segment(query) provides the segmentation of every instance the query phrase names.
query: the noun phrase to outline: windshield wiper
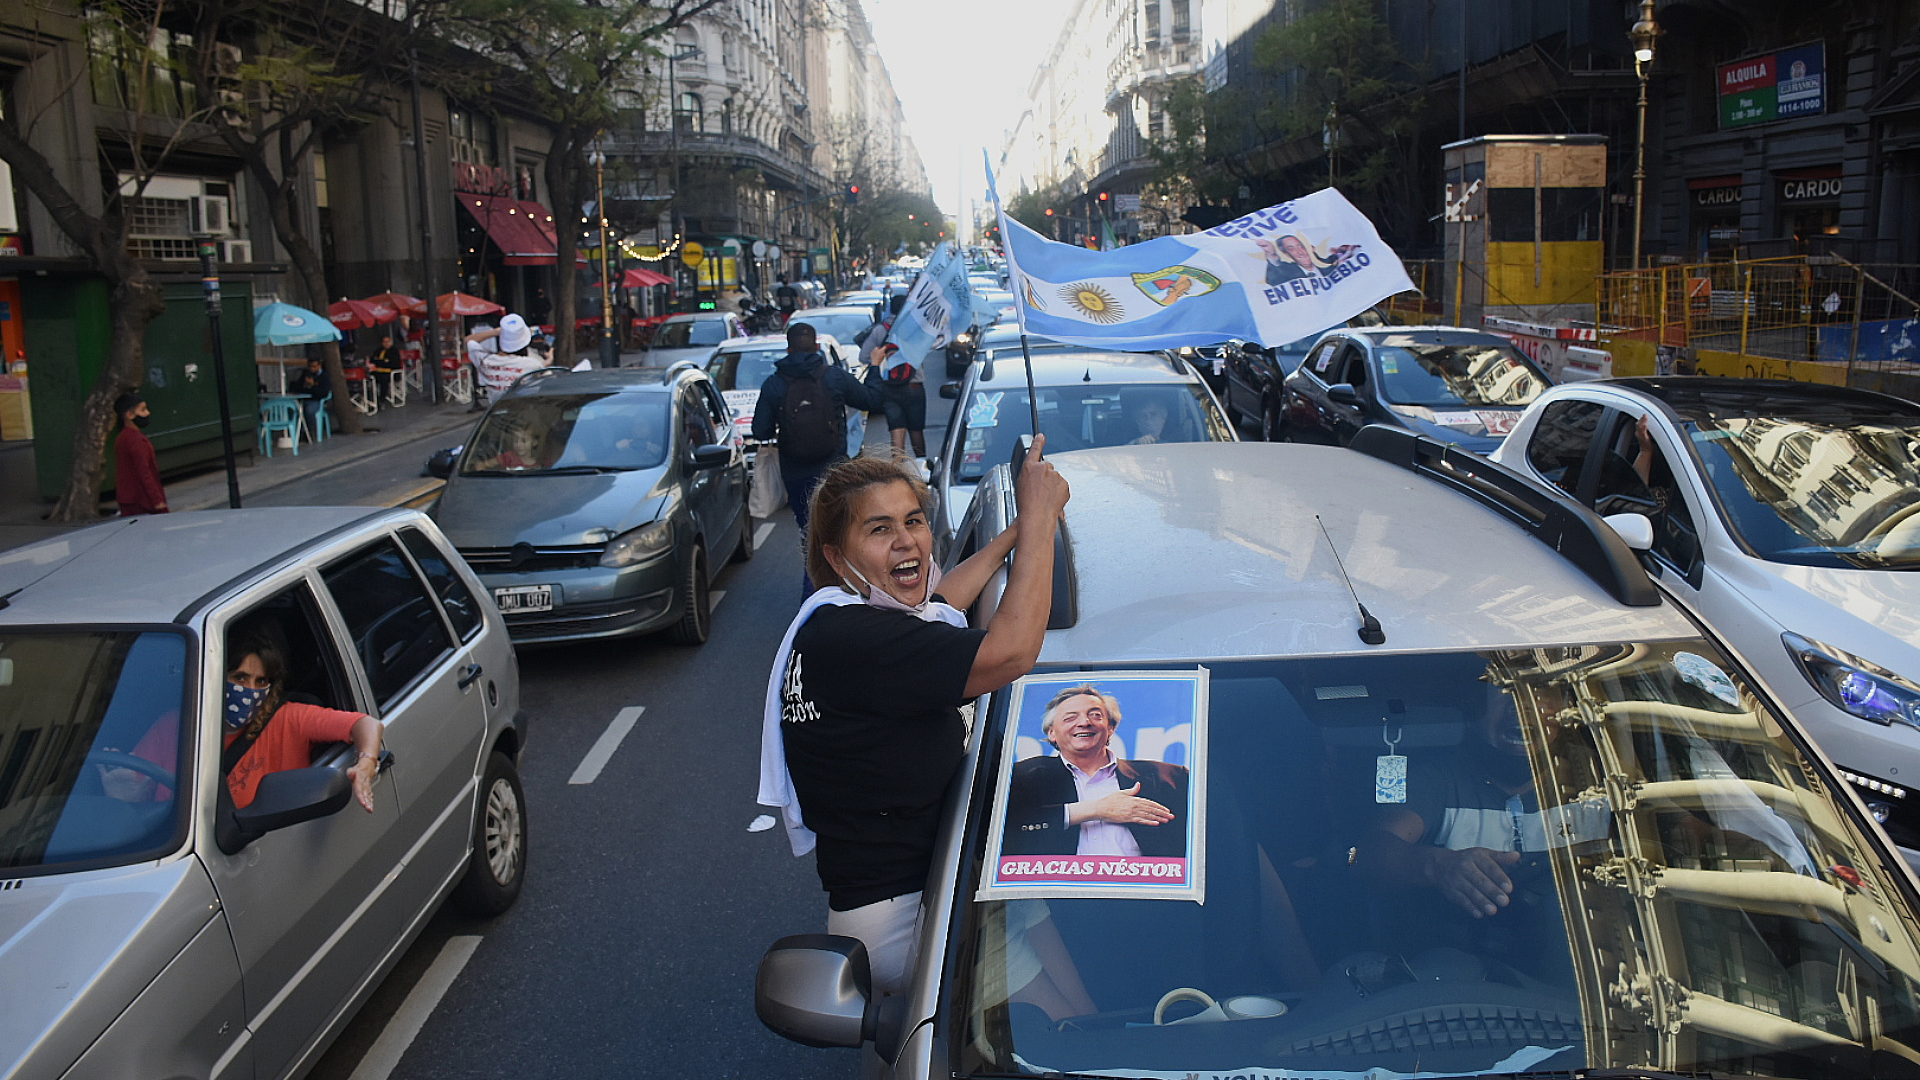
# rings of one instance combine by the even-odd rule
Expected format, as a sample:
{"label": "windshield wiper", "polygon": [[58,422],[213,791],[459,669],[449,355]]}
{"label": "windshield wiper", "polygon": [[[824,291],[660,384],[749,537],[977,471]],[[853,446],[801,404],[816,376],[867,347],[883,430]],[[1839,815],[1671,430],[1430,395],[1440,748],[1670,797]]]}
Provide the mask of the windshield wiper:
{"label": "windshield wiper", "polygon": [[[1709,1071],[1670,1072],[1649,1067],[1626,1066],[1622,1067],[1558,1069],[1505,1073],[1479,1073],[1473,1080],[1725,1080],[1717,1074]],[[1756,1074],[1743,1076],[1743,1080],[1766,1080]]]}
{"label": "windshield wiper", "polygon": [[593,465],[568,465],[527,471],[516,474],[533,476],[550,475],[592,475],[636,471],[636,467],[628,467]]}

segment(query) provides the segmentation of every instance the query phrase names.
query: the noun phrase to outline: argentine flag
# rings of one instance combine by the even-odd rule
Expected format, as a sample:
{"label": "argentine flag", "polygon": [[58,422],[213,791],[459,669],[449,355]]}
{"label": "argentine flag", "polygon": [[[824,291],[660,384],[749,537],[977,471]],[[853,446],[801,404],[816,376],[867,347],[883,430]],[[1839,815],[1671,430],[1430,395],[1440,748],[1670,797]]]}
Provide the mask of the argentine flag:
{"label": "argentine flag", "polygon": [[910,364],[924,370],[926,355],[948,344],[958,332],[971,324],[972,292],[967,279],[965,265],[950,243],[942,241],[938,246],[909,291],[904,308],[895,318],[887,340],[899,348],[882,366],[883,374],[902,364]]}
{"label": "argentine flag", "polygon": [[1379,237],[1371,222],[1334,189],[1326,189],[1196,234],[1164,237],[1104,252],[1051,241],[1007,217],[994,194],[1023,332],[1073,344],[1136,351],[1209,345],[1236,338],[1271,347],[1312,335],[1341,323],[1390,295],[1415,289],[1397,256]]}

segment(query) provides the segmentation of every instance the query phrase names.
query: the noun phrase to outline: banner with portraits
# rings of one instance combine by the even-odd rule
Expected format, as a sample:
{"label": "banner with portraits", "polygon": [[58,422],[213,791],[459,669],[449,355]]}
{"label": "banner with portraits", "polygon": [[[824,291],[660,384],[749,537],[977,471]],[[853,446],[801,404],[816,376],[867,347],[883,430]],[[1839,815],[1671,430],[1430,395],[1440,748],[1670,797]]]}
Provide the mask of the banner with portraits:
{"label": "banner with portraits", "polygon": [[1027,676],[1013,684],[997,774],[986,864],[977,900],[1064,897],[1153,898],[1205,902],[1208,670],[1057,673]]}

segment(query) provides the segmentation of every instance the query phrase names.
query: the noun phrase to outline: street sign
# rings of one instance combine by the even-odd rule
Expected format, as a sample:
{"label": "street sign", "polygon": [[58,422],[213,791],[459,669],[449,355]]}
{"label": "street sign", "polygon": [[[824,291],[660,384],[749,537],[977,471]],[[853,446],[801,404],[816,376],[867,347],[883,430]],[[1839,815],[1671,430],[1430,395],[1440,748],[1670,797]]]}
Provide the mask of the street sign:
{"label": "street sign", "polygon": [[1138,213],[1141,207],[1141,197],[1138,193],[1130,194],[1123,193],[1114,196],[1114,208],[1117,213]]}
{"label": "street sign", "polygon": [[766,257],[769,246],[764,240],[755,240],[751,249],[754,259],[762,259]]}
{"label": "street sign", "polygon": [[1687,290],[1689,309],[1694,314],[1709,314],[1711,310],[1711,277],[1688,277],[1687,282]]}
{"label": "street sign", "polygon": [[705,247],[697,242],[687,241],[682,245],[680,257],[684,265],[695,268],[699,267],[705,259]]}
{"label": "street sign", "polygon": [[769,245],[766,256],[769,260],[778,261],[782,256],[782,252],[779,246],[775,245]]}

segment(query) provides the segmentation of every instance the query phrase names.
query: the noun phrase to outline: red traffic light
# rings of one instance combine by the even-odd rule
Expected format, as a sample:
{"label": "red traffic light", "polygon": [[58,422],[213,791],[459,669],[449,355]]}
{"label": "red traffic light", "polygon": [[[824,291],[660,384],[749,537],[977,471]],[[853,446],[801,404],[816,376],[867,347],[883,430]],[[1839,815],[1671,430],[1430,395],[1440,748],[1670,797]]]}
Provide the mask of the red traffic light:
{"label": "red traffic light", "polygon": [[857,195],[860,191],[860,187],[857,185],[850,185],[848,193]]}
{"label": "red traffic light", "polygon": [[1102,202],[1108,201],[1108,192],[1102,191],[1098,193],[1098,200]]}
{"label": "red traffic light", "polygon": [[1054,216],[1054,210],[1051,208],[1047,208],[1044,215],[1049,217]]}

